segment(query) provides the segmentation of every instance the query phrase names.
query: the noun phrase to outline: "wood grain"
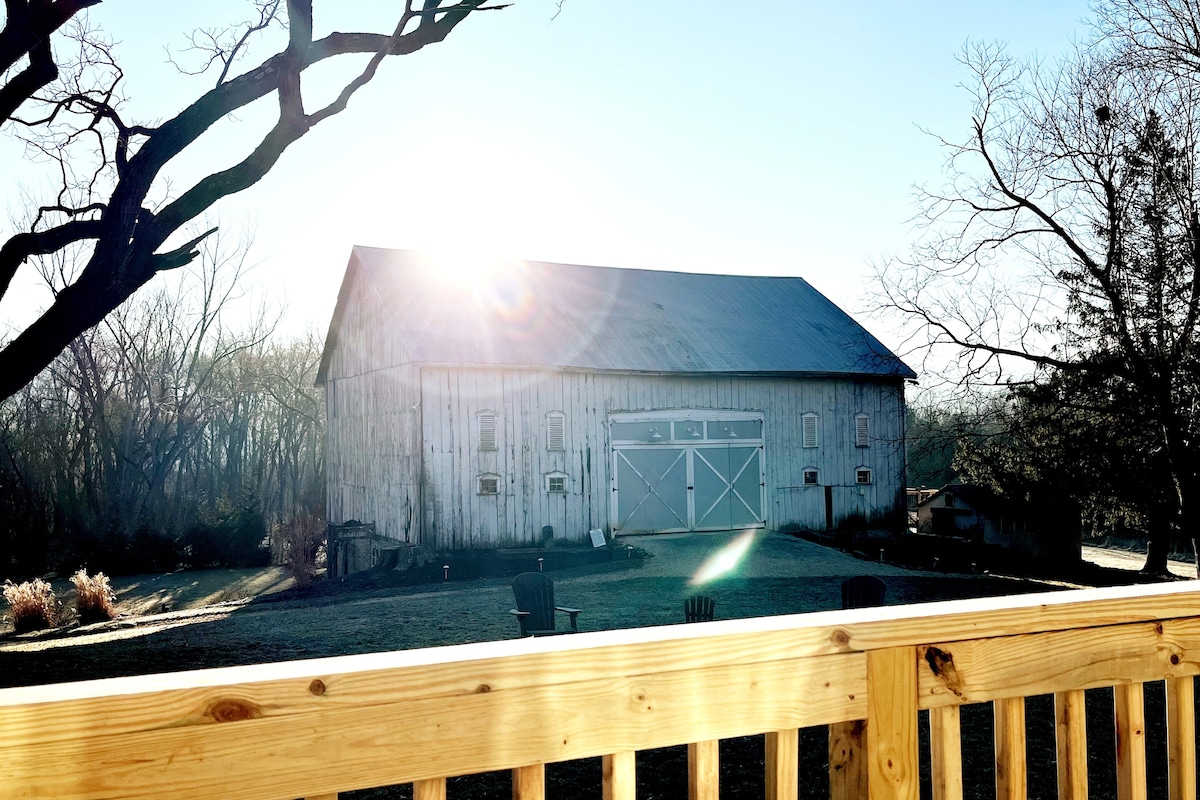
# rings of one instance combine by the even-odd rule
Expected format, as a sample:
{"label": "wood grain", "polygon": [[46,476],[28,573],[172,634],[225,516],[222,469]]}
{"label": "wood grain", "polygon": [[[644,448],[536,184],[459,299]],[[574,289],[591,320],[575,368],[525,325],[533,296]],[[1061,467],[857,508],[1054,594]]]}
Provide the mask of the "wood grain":
{"label": "wood grain", "polygon": [[919,800],[918,751],[917,667],[915,647],[899,647],[869,652],[867,658],[868,707],[867,745],[869,796],[872,800]]}
{"label": "wood grain", "polygon": [[1169,678],[1165,683],[1167,727],[1169,800],[1196,800],[1197,794],[1194,678]]}
{"label": "wood grain", "polygon": [[958,706],[949,706],[929,710],[930,726],[931,768],[933,800],[963,800],[963,775],[962,768],[960,712]]}
{"label": "wood grain", "polygon": [[603,800],[636,800],[636,764],[635,753],[631,751],[609,754],[602,756],[602,794]]}
{"label": "wood grain", "polygon": [[1144,698],[1143,684],[1139,683],[1131,683],[1114,686],[1114,715],[1116,731],[1116,756],[1118,800],[1145,800],[1147,791],[1146,780]]}
{"label": "wood grain", "polygon": [[787,729],[765,733],[765,800],[793,800],[797,797],[798,789],[799,729]]}
{"label": "wood grain", "polygon": [[542,800],[545,796],[545,765],[540,763],[512,769],[512,794],[513,800]]}
{"label": "wood grain", "polygon": [[715,740],[688,743],[688,800],[719,800],[719,741]]}
{"label": "wood grain", "polygon": [[1054,697],[1056,726],[1056,759],[1058,794],[1059,800],[1088,800],[1087,740],[1086,725],[1085,696],[1082,689],[1056,693]]}
{"label": "wood grain", "polygon": [[1027,635],[1019,638],[1003,637],[935,644],[921,648],[920,691],[923,708],[1109,686],[1124,682],[1157,680],[1169,676],[1189,676],[1200,674],[1200,618],[1107,626]]}
{"label": "wood grain", "polygon": [[446,782],[445,778],[437,778],[433,779],[420,780],[413,783],[413,796],[414,800],[446,800]]}
{"label": "wood grain", "polygon": [[[0,782],[7,796],[77,800],[106,797],[262,798],[302,797],[486,771],[866,718],[871,797],[906,797],[914,783],[917,703],[941,707],[975,697],[1072,690],[1098,685],[1134,686],[1144,680],[1190,676],[1196,669],[1200,592],[1189,584],[1066,592],[1037,596],[623,630],[550,639],[521,640],[0,691]],[[1126,769],[1139,770],[1135,746],[1125,737]],[[953,665],[958,694],[942,692]],[[1024,657],[1025,671],[1014,668],[1011,652]],[[1180,751],[1171,757],[1182,764],[1195,755]]]}
{"label": "wood grain", "polygon": [[864,800],[867,796],[867,775],[866,730],[867,724],[865,720],[856,720],[851,722],[833,723],[829,725],[828,759],[831,800]]}
{"label": "wood grain", "polygon": [[994,727],[997,800],[1027,800],[1026,747],[1025,706],[1024,698],[1005,698],[994,701]]}

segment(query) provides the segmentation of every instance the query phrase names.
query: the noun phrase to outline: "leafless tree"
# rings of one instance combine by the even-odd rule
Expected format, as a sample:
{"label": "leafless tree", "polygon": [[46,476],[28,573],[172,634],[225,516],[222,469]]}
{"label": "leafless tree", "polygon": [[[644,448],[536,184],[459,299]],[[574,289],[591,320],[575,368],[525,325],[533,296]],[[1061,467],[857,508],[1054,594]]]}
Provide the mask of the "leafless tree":
{"label": "leafless tree", "polygon": [[[443,40],[473,12],[505,7],[482,0],[405,0],[398,4],[395,25],[388,32],[337,32],[313,39],[313,0],[255,0],[252,20],[238,28],[216,27],[193,33],[190,42],[203,61],[198,71],[217,74],[213,85],[167,120],[151,124],[127,119],[123,110],[121,69],[115,48],[106,41],[84,11],[101,0],[6,0],[0,47],[0,129],[20,137],[54,169],[59,186],[53,199],[38,206],[27,229],[0,244],[0,297],[7,292],[18,269],[30,260],[79,246],[87,252],[83,266],[56,295],[48,309],[0,349],[0,400],[15,394],[82,333],[93,327],[157,274],[193,262],[210,230],[183,237],[182,232],[223,197],[245,190],[270,171],[287,148],[315,126],[346,109],[353,96],[374,78],[380,63],[389,56],[409,54]],[[172,194],[160,196],[163,167],[197,143],[219,120],[273,94],[279,110],[268,131],[243,135],[246,155]],[[302,77],[310,67],[355,54],[369,55],[366,65],[326,104],[314,104],[303,92]],[[265,40],[277,26],[287,33],[282,49],[259,63],[240,70],[251,39]]]}
{"label": "leafless tree", "polygon": [[[942,349],[955,355],[958,382],[975,385],[1032,386],[1069,374],[1094,397],[1130,404],[1126,417],[1161,454],[1157,479],[1172,490],[1174,523],[1193,539],[1200,530],[1200,412],[1200,182],[1200,72],[1186,70],[1186,59],[1158,57],[1131,13],[1150,30],[1160,14],[1196,10],[1171,0],[1106,3],[1102,21],[1126,25],[1122,32],[1108,28],[1060,62],[1049,65],[1018,61],[994,46],[970,46],[962,55],[975,92],[975,111],[966,141],[941,140],[948,153],[946,186],[925,192],[919,220],[924,231],[911,256],[884,264],[879,275],[883,304],[908,316],[915,342],[930,352]],[[1162,536],[1152,538],[1147,571],[1166,571],[1166,547]]]}

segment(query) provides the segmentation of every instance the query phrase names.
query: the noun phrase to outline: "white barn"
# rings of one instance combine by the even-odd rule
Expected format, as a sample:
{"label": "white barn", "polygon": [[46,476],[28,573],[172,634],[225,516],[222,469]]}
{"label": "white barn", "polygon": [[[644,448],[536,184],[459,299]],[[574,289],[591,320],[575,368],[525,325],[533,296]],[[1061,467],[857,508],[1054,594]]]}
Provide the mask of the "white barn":
{"label": "white barn", "polygon": [[916,375],[859,325],[801,278],[713,275],[510,261],[464,274],[431,255],[355,246],[339,294],[317,379],[326,389],[328,432],[328,520],[373,522],[379,535],[440,550],[537,545],[550,525],[556,538],[583,541],[594,527],[612,534],[789,526],[825,530],[854,514],[872,520],[905,509],[904,384]]}

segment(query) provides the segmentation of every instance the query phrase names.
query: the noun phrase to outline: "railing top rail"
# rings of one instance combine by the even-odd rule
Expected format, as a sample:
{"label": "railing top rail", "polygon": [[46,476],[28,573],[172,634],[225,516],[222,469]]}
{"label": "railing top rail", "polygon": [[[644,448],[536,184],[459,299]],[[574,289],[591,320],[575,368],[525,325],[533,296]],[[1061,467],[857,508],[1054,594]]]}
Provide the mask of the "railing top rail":
{"label": "railing top rail", "polygon": [[732,646],[752,646],[752,641],[775,640],[790,658],[980,638],[1044,632],[1200,616],[1200,580],[1172,583],[1070,590],[916,604],[715,621],[693,625],[671,625],[592,632],[566,637],[509,640],[107,679],[40,686],[0,689],[0,708],[17,705],[307,678],[332,674],[349,674],[477,662],[518,656],[537,658],[615,647],[637,651],[667,647],[673,643],[720,639]]}
{"label": "railing top rail", "polygon": [[[998,637],[1048,634],[1179,618],[1190,631],[1200,614],[1200,583],[1080,591],[601,632],[553,639],[517,640],[16,689],[0,690],[0,786],[17,787],[19,797],[87,798],[160,796],[271,798],[321,793],[864,718],[867,714],[868,652],[958,641],[977,649]],[[985,682],[977,689],[968,680],[958,691],[1002,694]]]}

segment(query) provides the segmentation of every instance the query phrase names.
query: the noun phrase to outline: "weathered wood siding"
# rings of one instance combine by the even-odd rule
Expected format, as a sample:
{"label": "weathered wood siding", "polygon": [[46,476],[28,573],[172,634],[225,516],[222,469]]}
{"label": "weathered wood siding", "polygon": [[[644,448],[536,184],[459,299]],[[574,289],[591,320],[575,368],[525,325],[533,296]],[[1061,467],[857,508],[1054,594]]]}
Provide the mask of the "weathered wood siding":
{"label": "weathered wood siding", "polygon": [[[608,528],[612,492],[607,419],[613,413],[697,409],[751,411],[763,413],[767,527],[776,528],[789,523],[822,530],[826,523],[825,486],[832,486],[834,522],[856,513],[869,518],[904,507],[903,384],[831,379],[656,376],[577,372],[423,367],[420,371],[423,445],[422,514],[426,544],[441,549],[531,545],[539,542],[542,526],[553,525],[556,537],[583,540],[591,527]],[[565,451],[547,450],[547,414],[565,413]],[[479,414],[497,412],[497,449],[479,450]],[[808,412],[818,414],[819,447],[801,448],[801,417]],[[855,447],[855,415],[866,414],[870,417],[870,447]],[[567,474],[566,494],[547,493],[544,475],[555,471]],[[479,475],[499,475],[499,494],[485,496],[478,493]],[[821,476],[818,486],[804,486],[802,472],[815,467]],[[856,485],[856,470],[872,469],[872,484]]]}
{"label": "weathered wood siding", "polygon": [[372,298],[353,297],[342,319],[326,382],[327,438],[327,520],[339,524],[352,519],[375,523],[379,535],[421,545],[420,492],[420,405],[419,370],[410,363],[404,350],[388,332],[388,321]]}

